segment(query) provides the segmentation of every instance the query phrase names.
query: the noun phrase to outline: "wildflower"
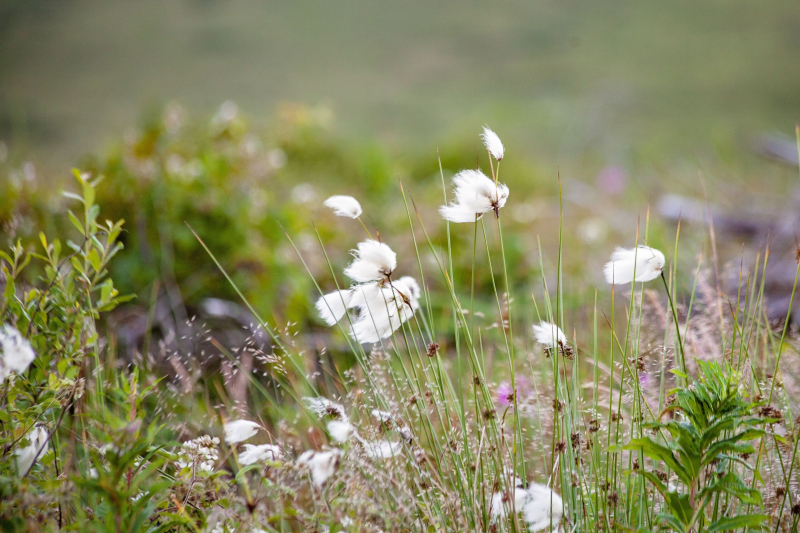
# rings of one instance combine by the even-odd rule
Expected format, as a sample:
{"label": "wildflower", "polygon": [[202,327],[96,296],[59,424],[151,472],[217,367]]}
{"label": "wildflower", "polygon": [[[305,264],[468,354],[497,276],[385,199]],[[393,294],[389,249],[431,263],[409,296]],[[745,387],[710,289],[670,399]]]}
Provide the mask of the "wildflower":
{"label": "wildflower", "polygon": [[339,195],[335,195],[327,199],[324,203],[325,206],[331,208],[334,212],[335,215],[348,218],[357,219],[362,213],[362,209],[360,204],[356,199],[351,196]]}
{"label": "wildflower", "polygon": [[274,461],[280,458],[282,453],[279,447],[271,444],[258,445],[244,444],[245,449],[239,456],[239,462],[243,465],[248,465],[263,461]]}
{"label": "wildflower", "polygon": [[11,372],[21,373],[26,371],[35,357],[35,353],[32,348],[30,342],[22,337],[21,333],[15,327],[5,324],[0,332],[0,347],[2,347],[2,354],[0,357],[0,381],[4,381]]}
{"label": "wildflower", "polygon": [[485,146],[494,158],[498,161],[502,160],[504,155],[504,147],[500,139],[496,133],[484,125],[481,137]]}
{"label": "wildflower", "polygon": [[497,389],[497,400],[499,404],[503,406],[508,407],[513,405],[515,392],[508,381],[502,381]]}
{"label": "wildflower", "polygon": [[509,195],[509,188],[503,184],[496,183],[478,170],[462,170],[454,176],[453,181],[455,188],[455,201],[449,205],[440,207],[439,211],[442,217],[452,222],[461,223],[473,222],[480,218],[488,211],[493,210],[499,218],[499,211],[505,204]]}
{"label": "wildflower", "polygon": [[349,420],[345,412],[344,406],[340,404],[323,397],[316,398],[310,397],[305,397],[301,400],[307,408],[319,417],[328,416],[338,420],[347,421]]}
{"label": "wildflower", "polygon": [[633,282],[645,282],[653,280],[661,275],[665,262],[665,257],[659,250],[643,245],[630,249],[617,248],[611,255],[611,260],[604,266],[604,274],[606,281],[610,284],[622,285]]}
{"label": "wildflower", "polygon": [[388,245],[371,239],[367,239],[357,245],[357,249],[353,253],[355,259],[343,272],[354,281],[358,283],[363,283],[374,281],[388,280],[397,265],[396,255]]}
{"label": "wildflower", "polygon": [[342,453],[341,449],[335,448],[328,451],[320,452],[309,450],[305,452],[298,458],[297,463],[310,468],[313,483],[320,487],[334,474],[339,463]]}
{"label": "wildflower", "polygon": [[204,472],[212,472],[219,457],[217,447],[220,441],[217,437],[212,437],[205,435],[198,438],[184,442],[181,449],[178,453],[177,465],[180,469],[197,466],[197,469]]}
{"label": "wildflower", "polygon": [[32,467],[35,461],[47,452],[48,444],[48,433],[42,426],[36,426],[31,431],[28,437],[30,445],[15,450],[17,470],[20,475],[25,475]]}
{"label": "wildflower", "polygon": [[370,458],[377,459],[389,459],[397,455],[399,455],[402,449],[402,444],[397,441],[392,441],[380,440],[382,441],[368,442],[362,442],[365,452]]}
{"label": "wildflower", "polygon": [[229,422],[224,425],[225,437],[225,441],[229,444],[235,444],[248,439],[255,435],[261,427],[260,425],[254,422],[245,420],[237,420],[235,421]]}
{"label": "wildflower", "polygon": [[332,439],[340,443],[347,442],[356,431],[354,426],[347,421],[333,420],[328,423],[327,428]]}
{"label": "wildflower", "polygon": [[564,333],[557,325],[546,322],[542,322],[538,325],[533,325],[533,332],[537,342],[545,347],[545,352],[548,357],[556,347],[560,353],[569,359],[573,359],[573,349],[567,344],[567,339]]}

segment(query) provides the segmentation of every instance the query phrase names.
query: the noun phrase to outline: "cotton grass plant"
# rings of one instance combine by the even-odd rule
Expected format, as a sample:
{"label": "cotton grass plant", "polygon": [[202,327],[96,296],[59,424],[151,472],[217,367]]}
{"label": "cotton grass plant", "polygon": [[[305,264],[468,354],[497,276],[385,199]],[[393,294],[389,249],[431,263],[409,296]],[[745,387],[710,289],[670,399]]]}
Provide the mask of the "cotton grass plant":
{"label": "cotton grass plant", "polygon": [[[511,279],[502,221],[513,196],[499,178],[500,163],[508,157],[499,136],[485,127],[483,136],[489,173],[474,168],[455,173],[451,189],[441,171],[443,206],[415,203],[414,192],[399,184],[395,197],[405,208],[408,238],[400,239],[397,228],[369,227],[383,218],[351,196],[333,196],[324,203],[339,216],[358,220],[344,242],[330,242],[316,230],[318,248],[311,252],[285,233],[303,265],[321,256],[330,274],[309,277],[318,292],[306,296],[317,304],[310,320],[326,326],[313,347],[297,339],[295,326],[262,319],[270,314],[249,304],[201,233],[194,235],[272,343],[254,371],[244,368],[241,350],[220,348],[235,372],[223,379],[198,372],[192,386],[181,388],[146,366],[115,363],[113,345],[96,332],[101,313],[123,302],[106,275],[106,265],[116,253],[121,223],[98,224],[93,189],[100,184],[78,173],[84,217],[72,216],[85,243],[73,243],[67,261],[56,244],[41,238],[45,253],[26,254],[21,245],[4,254],[3,351],[4,386],[2,487],[4,498],[0,515],[7,530],[23,530],[31,525],[85,531],[657,531],[797,530],[800,508],[797,479],[798,407],[792,367],[799,359],[797,339],[787,324],[776,328],[764,319],[764,276],[743,274],[738,299],[710,289],[702,257],[691,273],[678,270],[676,234],[672,258],[651,246],[649,220],[630,231],[628,249],[609,250],[609,264],[591,265],[608,283],[591,288],[595,298],[567,310],[563,264],[574,252],[563,246],[563,210],[554,259],[539,251],[541,279],[531,288]],[[451,243],[456,232],[472,236],[470,276],[456,277]],[[478,253],[491,281],[491,306],[476,312]],[[31,258],[44,264],[40,287],[19,287],[15,282]],[[350,262],[335,261],[332,249],[353,251]],[[244,401],[235,399],[242,382],[246,384]]]}

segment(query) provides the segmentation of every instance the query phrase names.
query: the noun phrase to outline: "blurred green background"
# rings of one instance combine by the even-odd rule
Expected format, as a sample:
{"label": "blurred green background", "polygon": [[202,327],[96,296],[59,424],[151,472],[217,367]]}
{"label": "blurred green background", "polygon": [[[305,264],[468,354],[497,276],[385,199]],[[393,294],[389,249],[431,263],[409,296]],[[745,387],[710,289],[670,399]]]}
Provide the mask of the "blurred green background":
{"label": "blurred green background", "polygon": [[177,99],[193,113],[208,113],[230,98],[258,122],[273,119],[278,102],[288,101],[329,108],[337,135],[356,142],[378,142],[394,151],[431,153],[437,143],[467,135],[472,142],[477,127],[489,122],[516,151],[564,165],[592,150],[620,163],[642,151],[694,157],[718,143],[731,143],[762,129],[791,132],[800,102],[800,8],[792,1],[761,0],[640,2],[630,1],[550,0],[530,2],[369,2],[349,1],[255,2],[244,0],[65,0],[1,0],[0,9],[0,138],[31,153],[39,161],[64,166],[83,154],[101,149],[139,119],[143,109]]}
{"label": "blurred green background", "polygon": [[[302,321],[319,326],[310,309],[316,291],[282,230],[289,232],[325,291],[334,287],[311,224],[316,222],[337,271],[347,263],[347,250],[363,237],[357,226],[331,216],[320,204],[329,194],[355,194],[365,206],[365,221],[400,251],[402,272],[417,275],[416,262],[397,179],[401,179],[416,202],[436,245],[445,245],[444,228],[435,211],[442,196],[436,153],[441,154],[446,177],[461,168],[489,165],[477,134],[485,123],[497,131],[508,148],[500,178],[511,186],[511,199],[505,210],[507,249],[519,298],[542,292],[542,264],[552,286],[558,238],[558,174],[563,184],[566,285],[570,307],[578,312],[602,280],[600,269],[614,245],[634,245],[637,224],[650,243],[669,252],[674,246],[676,216],[684,216],[680,270],[688,292],[700,252],[711,269],[705,200],[719,219],[719,271],[739,266],[744,243],[748,265],[759,248],[773,238],[775,261],[790,261],[799,229],[800,191],[793,135],[800,105],[800,9],[795,1],[640,2],[571,0],[524,2],[422,2],[166,0],[0,0],[0,220],[6,241],[20,237],[33,248],[38,230],[68,234],[65,200],[58,195],[72,165],[107,177],[99,192],[104,218],[126,218],[125,248],[111,272],[121,291],[139,294],[139,305],[146,309],[156,278],[162,291],[177,285],[189,307],[208,296],[236,297],[186,227],[194,226],[260,310],[267,309],[276,323]],[[455,228],[456,281],[468,279],[472,228]],[[485,257],[479,257],[479,309],[494,312]],[[423,266],[436,269],[431,255]]]}

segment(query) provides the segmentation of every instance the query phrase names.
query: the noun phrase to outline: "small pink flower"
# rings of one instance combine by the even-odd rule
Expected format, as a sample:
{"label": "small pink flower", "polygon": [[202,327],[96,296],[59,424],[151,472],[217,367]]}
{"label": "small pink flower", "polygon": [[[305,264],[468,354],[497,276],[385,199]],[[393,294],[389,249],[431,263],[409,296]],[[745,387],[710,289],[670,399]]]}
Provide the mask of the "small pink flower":
{"label": "small pink flower", "polygon": [[497,402],[504,407],[508,407],[513,405],[513,396],[515,391],[511,386],[509,382],[504,380],[499,385],[497,389]]}

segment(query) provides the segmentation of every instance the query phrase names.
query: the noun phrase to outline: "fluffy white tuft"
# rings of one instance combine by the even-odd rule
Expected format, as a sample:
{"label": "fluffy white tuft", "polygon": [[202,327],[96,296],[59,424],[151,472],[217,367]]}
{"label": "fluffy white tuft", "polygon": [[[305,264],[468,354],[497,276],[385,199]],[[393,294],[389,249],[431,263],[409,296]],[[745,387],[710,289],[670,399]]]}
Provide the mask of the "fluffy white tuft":
{"label": "fluffy white tuft", "polygon": [[351,196],[339,195],[335,195],[327,199],[324,203],[325,206],[331,208],[334,212],[335,215],[348,218],[357,219],[362,213],[362,209],[360,204],[356,199]]}
{"label": "fluffy white tuft", "polygon": [[379,440],[381,441],[367,442],[362,443],[365,452],[370,458],[377,459],[389,459],[400,454],[402,450],[402,444],[397,441],[393,441]]}
{"label": "fluffy white tuft", "polygon": [[389,422],[393,419],[392,414],[389,412],[377,409],[373,409],[371,412],[372,416],[376,418],[379,421],[384,423]]}
{"label": "fluffy white tuft", "polygon": [[29,445],[15,450],[17,469],[19,475],[24,475],[32,466],[36,460],[40,459],[46,453],[48,445],[47,442],[47,432],[42,426],[37,426],[33,428],[28,436],[29,441]]}
{"label": "fluffy white tuft", "polygon": [[498,492],[493,495],[491,505],[491,514],[493,519],[504,518],[513,509],[518,513],[522,514],[530,532],[538,532],[552,527],[552,531],[557,531],[563,514],[563,503],[562,498],[548,487],[534,483],[527,488],[515,487],[514,492],[514,499],[513,506],[510,498],[502,492]]}
{"label": "fluffy white tuft", "polygon": [[248,439],[255,435],[261,427],[260,425],[254,422],[246,420],[236,420],[224,424],[225,440],[228,444],[235,444]]}
{"label": "fluffy white tuft", "polygon": [[334,474],[339,463],[342,452],[339,448],[335,448],[329,451],[319,452],[311,450],[304,452],[297,460],[298,464],[308,467],[311,472],[312,480],[314,484],[320,487]]}
{"label": "fluffy white tuft", "polygon": [[493,210],[497,213],[505,205],[509,195],[508,187],[500,183],[496,183],[478,170],[462,170],[453,177],[455,200],[449,205],[441,206],[439,210],[442,217],[452,222],[461,223],[473,222],[478,218],[482,217],[486,212]]}
{"label": "fluffy white tuft", "polygon": [[318,299],[316,303],[316,307],[322,319],[328,326],[332,326],[341,320],[350,304],[353,293],[351,289],[341,290],[326,294]]}
{"label": "fluffy white tuft", "polygon": [[0,354],[0,382],[4,381],[12,371],[19,373],[25,372],[36,356],[29,341],[23,337],[19,331],[12,326],[5,324],[0,332],[0,346],[2,349],[2,354]]}
{"label": "fluffy white tuft", "polygon": [[410,287],[398,279],[389,286],[380,286],[376,284],[364,285],[357,287],[351,305],[359,308],[359,316],[352,326],[350,335],[359,343],[374,343],[388,337],[413,315],[419,305]]}
{"label": "fluffy white tuft", "polygon": [[355,427],[347,421],[333,420],[326,425],[331,438],[337,442],[342,443],[347,442],[355,432]]}
{"label": "fluffy white tuft", "polygon": [[267,460],[274,461],[278,459],[283,455],[279,447],[271,444],[258,445],[244,444],[245,449],[239,456],[239,462],[243,465],[248,465]]}
{"label": "fluffy white tuft", "polygon": [[653,280],[660,276],[665,264],[665,257],[659,250],[643,245],[630,249],[617,248],[612,254],[611,259],[604,267],[604,274],[606,281],[610,284],[622,285],[633,282],[645,282]]}
{"label": "fluffy white tuft", "polygon": [[364,283],[386,279],[389,277],[397,266],[396,255],[388,245],[374,240],[369,239],[358,244],[357,249],[352,252],[355,259],[343,272],[354,281],[358,283]]}
{"label": "fluffy white tuft", "polygon": [[538,343],[543,345],[548,348],[555,348],[559,342],[567,345],[567,339],[564,333],[557,325],[546,322],[542,322],[538,325],[533,325],[533,333]]}
{"label": "fluffy white tuft", "polygon": [[492,130],[485,126],[484,125],[481,137],[485,146],[494,158],[499,161],[503,159],[504,155],[504,147],[498,135]]}
{"label": "fluffy white tuft", "polygon": [[421,296],[421,291],[420,287],[414,277],[408,276],[402,276],[398,281],[403,284],[409,288],[412,296],[418,300]]}
{"label": "fluffy white tuft", "polygon": [[307,408],[319,417],[328,416],[344,421],[348,421],[349,419],[342,404],[337,403],[323,397],[316,398],[312,397],[303,397],[302,401]]}
{"label": "fluffy white tuft", "polygon": [[522,511],[524,519],[528,526],[529,531],[536,532],[552,526],[553,530],[557,530],[563,514],[563,502],[561,497],[556,493],[546,486],[533,483],[526,489],[527,496],[521,508],[517,507],[518,511]]}

